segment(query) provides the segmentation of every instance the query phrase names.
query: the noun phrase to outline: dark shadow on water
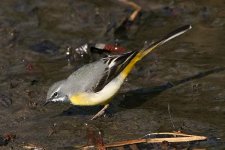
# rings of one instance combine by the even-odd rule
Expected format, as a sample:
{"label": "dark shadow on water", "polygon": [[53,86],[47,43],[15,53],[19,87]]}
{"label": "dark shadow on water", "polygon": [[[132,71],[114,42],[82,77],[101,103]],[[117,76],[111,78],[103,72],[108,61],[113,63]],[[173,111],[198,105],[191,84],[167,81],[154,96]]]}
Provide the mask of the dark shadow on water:
{"label": "dark shadow on water", "polygon": [[[102,106],[73,106],[69,107],[66,111],[65,109],[61,114],[58,115],[61,116],[72,116],[76,115],[87,116],[92,116],[94,115],[104,107]],[[115,107],[114,109],[113,105],[109,105],[111,106],[105,111],[106,115],[106,116],[110,117],[115,111]]]}
{"label": "dark shadow on water", "polygon": [[[146,88],[142,88],[119,94],[113,99],[115,99],[112,104],[109,108],[108,112],[112,113],[119,110],[117,107],[129,109],[138,107],[148,100],[149,100],[149,97],[154,97],[158,95],[162,92],[166,90],[174,87],[187,82],[197,79],[199,79],[211,74],[218,73],[225,70],[225,67],[218,67],[213,69],[198,73],[198,74],[179,80],[167,83],[159,86]],[[68,109],[64,111],[60,114],[60,116],[81,115],[92,115],[97,113],[102,107],[103,106],[93,106],[87,107],[73,106]]]}
{"label": "dark shadow on water", "polygon": [[87,106],[89,107],[76,106],[72,106],[68,109],[63,111],[61,114],[62,115],[70,116],[71,115],[92,115],[98,112],[101,108],[101,106],[89,106],[91,107]]}
{"label": "dark shadow on water", "polygon": [[130,91],[122,94],[124,96],[123,100],[119,102],[119,107],[128,108],[133,108],[137,107],[141,105],[148,100],[149,100],[149,97],[154,97],[158,95],[162,92],[166,90],[174,87],[179,85],[193,80],[202,78],[208,75],[220,72],[225,70],[225,67],[218,67],[213,69],[198,73],[198,74],[179,80],[167,83],[159,86],[147,88],[143,88],[135,90]]}

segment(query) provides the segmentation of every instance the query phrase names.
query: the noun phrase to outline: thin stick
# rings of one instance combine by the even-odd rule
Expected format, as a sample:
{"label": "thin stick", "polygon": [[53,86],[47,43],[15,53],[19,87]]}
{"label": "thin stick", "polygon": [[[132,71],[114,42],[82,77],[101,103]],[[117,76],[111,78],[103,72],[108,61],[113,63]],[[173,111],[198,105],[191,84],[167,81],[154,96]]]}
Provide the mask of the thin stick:
{"label": "thin stick", "polygon": [[101,116],[105,113],[105,111],[109,106],[109,104],[106,104],[100,111],[91,118],[91,120],[93,120]]}
{"label": "thin stick", "polygon": [[130,6],[136,10],[130,15],[129,19],[130,21],[134,21],[137,16],[141,10],[141,7],[135,3],[131,1],[127,0],[118,0],[121,2],[125,4]]}
{"label": "thin stick", "polygon": [[170,121],[172,125],[174,130],[176,130],[174,123],[172,119],[172,117],[170,111],[170,106],[168,102],[168,111],[170,119]]}
{"label": "thin stick", "polygon": [[[188,135],[190,134],[176,133],[165,132],[163,133],[152,133],[148,135],[172,135],[175,137],[169,138],[154,138],[142,139],[138,139],[123,141],[113,143],[109,144],[105,144],[104,147],[107,148],[119,147],[122,146],[135,144],[144,143],[163,143],[161,142],[166,141],[170,143],[176,143],[185,142],[198,141],[202,141],[207,139],[208,138],[204,136]],[[87,147],[82,147],[85,148]]]}

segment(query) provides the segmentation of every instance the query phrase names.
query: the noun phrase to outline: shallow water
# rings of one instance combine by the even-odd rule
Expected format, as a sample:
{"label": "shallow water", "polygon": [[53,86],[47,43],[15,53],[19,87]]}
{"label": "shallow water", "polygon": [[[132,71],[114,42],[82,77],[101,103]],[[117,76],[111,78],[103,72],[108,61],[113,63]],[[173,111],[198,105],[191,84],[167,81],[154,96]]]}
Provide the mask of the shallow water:
{"label": "shallow water", "polygon": [[[172,2],[167,0],[155,1],[140,0],[136,2],[143,8],[141,17],[130,28],[127,34],[115,31],[125,17],[131,12],[130,8],[118,2],[112,1],[77,1],[67,0],[53,1],[3,0],[0,6],[0,68],[1,72],[0,81],[0,135],[11,132],[17,136],[14,142],[10,142],[7,146],[1,146],[2,150],[11,148],[21,149],[23,145],[32,144],[38,145],[47,149],[65,148],[76,145],[85,145],[87,141],[85,122],[104,132],[104,142],[110,142],[138,138],[150,132],[160,132],[177,130],[181,129],[185,133],[209,136],[209,141],[194,145],[194,147],[214,149],[224,149],[225,129],[225,81],[225,65],[224,49],[225,33],[225,4],[223,0],[213,1],[184,1]],[[74,49],[87,42],[93,42],[114,43],[117,38],[121,45],[132,51],[143,47],[145,41],[151,42],[174,29],[185,24],[191,24],[193,29],[181,36],[164,45],[138,63],[121,89],[119,94],[115,97],[111,105],[112,117],[89,121],[91,117],[99,108],[73,107],[69,104],[52,104],[46,107],[41,106],[45,99],[47,90],[52,83],[60,79],[66,78],[76,68],[95,59],[91,56],[85,57],[76,57],[69,68],[65,53],[68,46]],[[168,110],[169,105],[172,118],[172,124]],[[50,135],[54,124],[54,133]],[[111,25],[112,29],[106,32]]]}

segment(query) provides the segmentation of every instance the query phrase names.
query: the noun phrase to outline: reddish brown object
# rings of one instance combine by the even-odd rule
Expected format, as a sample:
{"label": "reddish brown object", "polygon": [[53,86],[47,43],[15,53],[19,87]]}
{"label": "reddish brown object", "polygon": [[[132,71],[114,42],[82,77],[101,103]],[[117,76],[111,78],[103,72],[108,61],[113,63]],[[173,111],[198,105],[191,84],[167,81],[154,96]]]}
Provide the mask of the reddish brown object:
{"label": "reddish brown object", "polygon": [[3,146],[4,144],[4,146],[8,144],[9,142],[14,140],[16,137],[16,135],[11,133],[7,133],[2,136],[0,136],[0,146]]}
{"label": "reddish brown object", "polygon": [[96,148],[97,147],[98,150],[105,150],[106,148],[105,149],[102,135],[103,134],[99,131],[98,131],[92,127],[91,127],[86,124],[87,129],[86,129],[87,145],[93,144]]}
{"label": "reddish brown object", "polygon": [[105,44],[105,45],[104,49],[111,52],[115,52],[120,53],[125,52],[126,49],[122,47],[115,45],[109,44]]}
{"label": "reddish brown object", "polygon": [[28,63],[26,66],[26,70],[28,71],[32,71],[34,67],[33,66],[31,63]]}
{"label": "reddish brown object", "polygon": [[4,139],[7,141],[13,141],[16,137],[16,135],[11,133],[7,133],[4,135]]}

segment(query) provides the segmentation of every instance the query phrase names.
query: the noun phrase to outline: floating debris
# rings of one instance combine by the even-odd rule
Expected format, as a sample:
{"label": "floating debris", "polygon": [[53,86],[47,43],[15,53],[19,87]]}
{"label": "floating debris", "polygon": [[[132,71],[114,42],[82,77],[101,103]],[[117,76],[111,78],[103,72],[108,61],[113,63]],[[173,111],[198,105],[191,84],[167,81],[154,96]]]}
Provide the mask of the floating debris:
{"label": "floating debris", "polygon": [[[73,48],[70,46],[67,47],[65,53],[68,64],[68,66],[71,66],[72,63],[78,60],[96,60],[103,57],[107,55],[114,54],[118,54],[123,53],[127,50],[126,49],[118,44],[118,42],[117,42],[114,44],[96,43],[86,43],[76,48]],[[89,59],[86,59],[87,58]]]}
{"label": "floating debris", "polygon": [[43,147],[32,144],[28,144],[21,147],[25,148],[23,149],[32,150],[45,150]]}
{"label": "floating debris", "polygon": [[125,48],[118,45],[118,43],[112,44],[97,43],[91,47],[91,50],[92,52],[105,53],[103,52],[107,53],[105,52],[112,53],[116,53],[116,54],[125,52],[126,49]]}

